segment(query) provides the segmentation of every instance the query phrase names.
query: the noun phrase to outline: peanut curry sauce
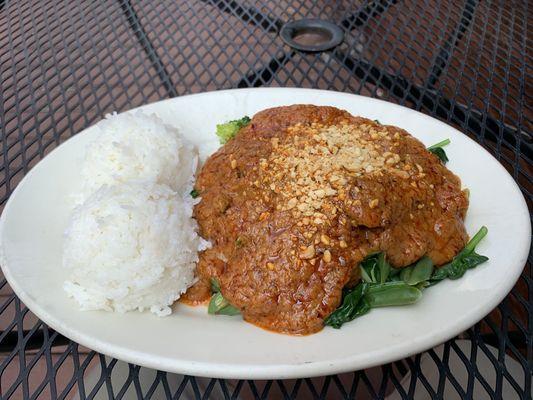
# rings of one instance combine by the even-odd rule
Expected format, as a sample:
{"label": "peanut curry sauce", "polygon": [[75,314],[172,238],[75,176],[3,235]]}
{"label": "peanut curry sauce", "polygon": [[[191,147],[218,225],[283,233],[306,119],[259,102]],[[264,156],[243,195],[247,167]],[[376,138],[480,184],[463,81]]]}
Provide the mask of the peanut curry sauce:
{"label": "peanut curry sauce", "polygon": [[393,267],[403,268],[427,254],[438,266],[449,261],[466,245],[467,237],[463,223],[468,204],[467,196],[461,189],[460,180],[417,140],[401,129],[353,116],[337,108],[306,105],[295,105],[264,110],[255,115],[250,124],[208,159],[198,176],[196,187],[203,200],[194,208],[201,235],[212,242],[213,247],[201,254],[198,269],[200,281],[186,293],[185,302],[202,302],[210,297],[209,279],[214,276],[219,280],[222,294],[232,304],[240,309],[245,320],[268,329],[289,334],[309,334],[322,329],[324,319],[340,305],[343,287],[356,284],[360,278],[358,264],[369,253],[383,250]]}

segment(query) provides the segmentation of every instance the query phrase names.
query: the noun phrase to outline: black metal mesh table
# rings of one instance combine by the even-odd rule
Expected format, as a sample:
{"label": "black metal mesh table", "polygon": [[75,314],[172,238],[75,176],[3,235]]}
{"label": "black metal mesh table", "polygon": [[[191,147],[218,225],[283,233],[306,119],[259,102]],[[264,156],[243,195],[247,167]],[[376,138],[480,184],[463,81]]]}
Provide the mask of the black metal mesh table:
{"label": "black metal mesh table", "polygon": [[[2,206],[28,170],[60,143],[112,111],[121,111],[165,98],[214,89],[268,86],[310,87],[335,90],[377,97],[418,110],[451,124],[480,143],[503,164],[515,178],[531,207],[532,120],[530,91],[531,59],[528,25],[531,19],[528,1],[426,0],[325,1],[315,0],[255,2],[244,0],[162,1],[121,0],[21,1],[0,0],[0,125],[2,136],[0,199]],[[440,348],[371,370],[320,378],[285,381],[228,381],[180,377],[129,365],[120,377],[114,377],[119,363],[73,343],[39,322],[12,292],[4,278],[0,283],[0,398],[153,398],[353,398],[383,398],[393,392],[394,398],[513,398],[531,398],[533,308],[532,299],[531,254],[522,276],[510,295],[486,318]],[[329,51],[306,53],[288,47],[278,34],[285,21],[317,17],[336,23],[344,32],[344,42]],[[460,364],[462,379],[451,359]]]}

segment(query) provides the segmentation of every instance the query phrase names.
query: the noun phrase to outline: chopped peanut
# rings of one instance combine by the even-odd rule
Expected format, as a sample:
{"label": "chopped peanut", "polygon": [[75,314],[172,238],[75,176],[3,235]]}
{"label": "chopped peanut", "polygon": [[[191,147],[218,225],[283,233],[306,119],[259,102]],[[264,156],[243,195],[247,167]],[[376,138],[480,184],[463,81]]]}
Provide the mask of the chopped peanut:
{"label": "chopped peanut", "polygon": [[315,255],[315,250],[314,245],[310,245],[300,254],[300,258],[305,259],[310,259],[314,257]]}

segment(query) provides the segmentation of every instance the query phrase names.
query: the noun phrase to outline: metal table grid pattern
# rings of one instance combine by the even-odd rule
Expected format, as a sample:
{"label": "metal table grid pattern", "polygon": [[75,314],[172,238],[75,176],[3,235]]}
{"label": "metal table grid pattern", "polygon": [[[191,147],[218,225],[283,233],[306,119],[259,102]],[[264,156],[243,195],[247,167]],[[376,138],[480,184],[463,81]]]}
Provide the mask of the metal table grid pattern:
{"label": "metal table grid pattern", "polygon": [[[480,143],[505,166],[518,183],[530,207],[532,203],[532,149],[531,70],[531,40],[527,30],[531,17],[528,1],[428,0],[423,1],[369,0],[349,1],[293,0],[255,2],[247,0],[197,0],[175,1],[123,0],[21,1],[0,0],[0,129],[2,137],[2,160],[0,164],[0,202],[3,206],[18,183],[35,164],[60,143],[114,110],[118,112],[170,97],[216,89],[271,86],[307,87],[341,91],[375,97],[416,109],[451,124]],[[456,398],[474,398],[474,393],[483,393],[484,398],[499,399],[506,389],[517,398],[531,399],[533,363],[532,253],[521,277],[509,296],[487,317],[441,348],[371,370],[326,377],[285,381],[239,381],[183,377],[178,380],[163,372],[149,372],[149,383],[140,366],[128,365],[126,378],[116,378],[117,362],[73,343],[42,323],[17,299],[3,277],[0,283],[0,398],[112,398],[219,398],[232,399],[383,398],[394,390],[400,398],[411,398],[422,390],[427,398],[442,399],[451,389]],[[332,50],[306,54],[289,48],[278,35],[284,22],[304,18],[321,18],[334,22],[344,30],[344,42]],[[423,357],[438,371],[438,379],[432,383],[420,363]],[[452,358],[460,362],[468,378],[459,380],[449,367]],[[521,378],[510,372],[508,356],[519,364]],[[491,363],[490,372],[477,367],[481,355]],[[468,352],[458,344],[469,342]],[[90,370],[97,379],[87,380]]]}

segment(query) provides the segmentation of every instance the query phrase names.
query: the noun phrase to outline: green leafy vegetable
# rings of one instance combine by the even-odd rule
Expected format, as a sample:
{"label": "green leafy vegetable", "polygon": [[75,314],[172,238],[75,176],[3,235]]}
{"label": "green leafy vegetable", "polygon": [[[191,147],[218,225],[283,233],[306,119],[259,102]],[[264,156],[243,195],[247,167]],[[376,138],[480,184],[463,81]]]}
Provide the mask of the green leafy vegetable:
{"label": "green leafy vegetable", "polygon": [[457,279],[463,276],[466,271],[486,261],[487,257],[475,253],[475,248],[487,233],[487,227],[482,227],[467,244],[463,250],[448,264],[436,270],[432,261],[428,256],[424,257],[412,265],[402,269],[392,268],[387,261],[384,253],[375,253],[368,256],[361,262],[360,267],[362,282],[353,288],[343,291],[342,305],[324,320],[324,324],[338,329],[346,322],[350,321],[369,312],[371,308],[379,307],[408,305],[417,302],[421,297],[424,289],[444,279]]}
{"label": "green leafy vegetable", "polygon": [[454,280],[462,277],[468,269],[471,269],[488,260],[488,257],[476,253],[475,248],[486,235],[488,230],[484,225],[471,239],[467,244],[464,249],[455,256],[451,262],[436,270],[432,275],[430,280],[433,285],[444,279],[450,279]]}
{"label": "green leafy vegetable", "polygon": [[385,255],[382,251],[381,253],[376,253],[366,257],[360,264],[361,275],[364,282],[371,283],[382,283],[386,282],[391,272],[391,267],[389,263],[385,260]]}
{"label": "green leafy vegetable", "polygon": [[346,291],[343,297],[342,305],[324,320],[325,325],[338,329],[345,323],[363,315],[369,312],[371,308],[389,306],[397,306],[411,304],[417,301],[421,296],[422,292],[418,288],[408,285],[403,282],[371,283],[363,282],[354,287],[353,289]]}
{"label": "green leafy vegetable", "polygon": [[429,280],[433,272],[434,265],[431,259],[426,256],[419,260],[418,262],[411,266],[401,269],[400,277],[402,281],[403,281],[409,285],[413,286],[425,281]]}
{"label": "green leafy vegetable", "polygon": [[443,148],[443,147],[451,143],[450,139],[446,139],[427,148],[427,150],[431,152],[437,156],[444,164],[449,161],[449,160],[446,153]]}
{"label": "green leafy vegetable", "polygon": [[414,303],[419,300],[423,293],[417,288],[409,285],[403,282],[389,282],[383,284],[373,285],[369,286],[365,298],[368,302],[371,308],[378,307],[407,305]]}
{"label": "green leafy vegetable", "polygon": [[200,192],[198,190],[194,189],[192,190],[191,190],[190,194],[192,198],[197,198],[200,194]]}
{"label": "green leafy vegetable", "polygon": [[228,303],[224,298],[220,292],[217,292],[212,295],[210,302],[208,306],[208,313],[211,314],[216,314],[219,310],[228,305]]}
{"label": "green leafy vegetable", "polygon": [[417,287],[420,290],[422,290],[432,285],[430,283],[429,281],[423,281],[413,286]]}
{"label": "green leafy vegetable", "polygon": [[379,124],[381,124],[379,120],[377,119],[376,119],[373,121]]}
{"label": "green leafy vegetable", "polygon": [[214,293],[220,292],[220,286],[219,282],[216,278],[212,277],[211,277],[210,281],[211,287],[211,291]]}
{"label": "green leafy vegetable", "polygon": [[401,281],[400,275],[401,271],[401,269],[397,268],[392,268],[391,266],[391,269],[389,273],[388,281],[392,281],[390,282],[397,281]]}
{"label": "green leafy vegetable", "polygon": [[216,127],[216,134],[219,138],[221,144],[225,144],[236,135],[239,130],[249,124],[251,120],[248,116],[246,116],[240,119],[230,121],[223,124],[218,124]]}
{"label": "green leafy vegetable", "polygon": [[208,313],[210,314],[225,315],[232,316],[240,314],[239,309],[230,304],[223,296],[220,291],[220,284],[216,278],[211,278],[211,289],[213,293],[210,302],[208,306]]}
{"label": "green leafy vegetable", "polygon": [[212,295],[208,308],[208,314],[230,315],[231,316],[240,314],[240,311],[235,307],[230,304],[223,296],[220,292],[217,292]]}
{"label": "green leafy vegetable", "polygon": [[365,299],[364,296],[368,287],[368,283],[360,283],[351,290],[347,291],[343,298],[342,305],[338,308],[324,320],[324,324],[332,327],[338,329],[346,322],[348,322],[358,317],[367,313],[371,307]]}
{"label": "green leafy vegetable", "polygon": [[240,310],[232,305],[230,304],[228,304],[228,305],[224,307],[215,314],[222,315],[233,316],[240,315]]}
{"label": "green leafy vegetable", "polygon": [[441,148],[436,148],[434,149],[429,151],[436,155],[444,164],[448,162],[449,160],[445,151]]}

